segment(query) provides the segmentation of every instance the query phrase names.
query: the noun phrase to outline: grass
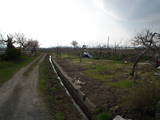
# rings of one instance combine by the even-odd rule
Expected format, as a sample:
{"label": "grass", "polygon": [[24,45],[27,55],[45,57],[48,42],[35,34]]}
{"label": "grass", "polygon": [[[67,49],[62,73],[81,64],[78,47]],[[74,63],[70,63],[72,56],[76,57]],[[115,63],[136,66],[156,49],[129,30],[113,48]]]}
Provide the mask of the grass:
{"label": "grass", "polygon": [[0,86],[5,82],[11,78],[14,74],[16,72],[21,68],[28,64],[36,58],[34,57],[30,57],[24,56],[21,58],[22,59],[16,62],[11,61],[13,62],[10,61],[0,61]]}
{"label": "grass", "polygon": [[[39,91],[41,96],[44,100],[47,109],[48,107],[49,109],[49,111],[52,111],[51,108],[52,110],[53,105],[50,103],[53,102],[53,98],[54,99],[52,95],[50,95],[49,90],[50,92],[48,85],[48,77],[49,79],[48,74],[49,74],[48,69],[48,62],[46,57],[43,62],[40,64],[39,71],[39,84],[38,88],[39,86]],[[50,112],[51,113],[52,116],[52,113]]]}
{"label": "grass", "polygon": [[96,116],[97,120],[111,120],[112,119],[112,115],[109,113],[104,112],[102,113],[101,113]]}
{"label": "grass", "polygon": [[40,93],[46,104],[47,109],[48,108],[53,120],[80,120],[80,116],[81,117],[68,96],[67,95],[65,91],[59,82],[56,75],[53,70],[50,64],[47,56],[40,66],[39,73],[39,87]]}
{"label": "grass", "polygon": [[96,60],[88,59],[87,62],[85,60],[82,62],[86,62],[86,63],[82,65],[82,66],[86,68],[85,72],[84,70],[84,74],[85,74],[89,77],[102,81],[105,84],[103,85],[108,85],[116,87],[126,88],[132,86],[133,82],[128,78],[127,74],[129,74],[129,70],[130,64],[126,64],[119,62],[108,60]]}
{"label": "grass", "polygon": [[126,88],[132,87],[134,85],[133,81],[129,81],[125,80],[124,81],[112,82],[108,83],[107,86],[108,84],[115,87]]}
{"label": "grass", "polygon": [[[100,60],[90,59],[83,59],[81,64],[77,58],[73,58],[75,59],[69,59],[73,65],[76,64],[75,67],[80,66],[85,69],[79,71],[79,72],[83,72],[83,74],[89,78],[93,78],[95,80],[99,81],[108,88],[108,86],[110,86],[114,87],[113,90],[115,90],[116,96],[118,96],[118,100],[115,106],[111,108],[107,108],[112,112],[112,110],[114,114],[115,110],[117,110],[122,111],[122,115],[124,112],[130,118],[134,118],[138,120],[153,120],[155,116],[156,109],[160,110],[159,109],[155,107],[160,99],[159,93],[160,91],[160,77],[154,75],[155,71],[159,73],[160,71],[156,70],[152,66],[139,64],[136,69],[136,74],[135,78],[131,77],[129,74],[131,70],[132,65],[133,64],[129,63],[126,64],[121,61],[110,60],[98,59]],[[97,115],[97,120],[108,120],[108,117],[106,113],[101,113]],[[117,100],[114,93],[113,94],[113,102],[115,98]],[[136,80],[136,85],[134,81],[134,80]]]}
{"label": "grass", "polygon": [[[133,63],[129,63],[125,64],[123,61],[113,60],[97,59],[99,60],[93,59],[91,59],[83,58],[81,63],[79,62],[79,58],[75,56],[71,56],[64,54],[66,55],[62,55],[62,58],[67,59],[69,59],[73,64],[77,64],[86,69],[83,72],[85,75],[89,77],[97,80],[102,82],[105,85],[114,86],[112,87],[128,88],[132,87],[134,83],[133,80],[133,79],[129,74],[131,70],[132,64]],[[141,76],[140,77],[144,79],[156,80],[158,78],[152,74],[154,73],[150,68],[146,68],[143,66],[139,66],[137,69],[137,74]]]}
{"label": "grass", "polygon": [[48,95],[49,94],[48,89],[46,86],[47,86],[47,81],[46,81],[48,78],[48,73],[47,68],[48,70],[47,66],[46,59],[45,57],[45,61],[42,62],[40,66],[39,73],[39,88],[41,92],[45,95]]}
{"label": "grass", "polygon": [[55,113],[55,120],[65,120],[64,113],[60,112],[56,112],[58,113]]}
{"label": "grass", "polygon": [[58,82],[55,75],[50,71],[52,69],[49,69],[49,62],[47,58],[47,56],[44,61],[41,63],[39,71],[39,89],[42,97],[43,97],[45,104],[46,102],[46,107],[48,108],[51,115],[52,115],[52,119],[57,120],[64,120],[64,113],[62,112],[58,112],[53,110],[53,109],[55,106],[56,101],[55,100],[55,96],[52,94],[50,93],[53,93],[61,89],[59,85],[55,84],[57,85],[53,85],[53,83],[51,82],[57,83],[58,83]]}

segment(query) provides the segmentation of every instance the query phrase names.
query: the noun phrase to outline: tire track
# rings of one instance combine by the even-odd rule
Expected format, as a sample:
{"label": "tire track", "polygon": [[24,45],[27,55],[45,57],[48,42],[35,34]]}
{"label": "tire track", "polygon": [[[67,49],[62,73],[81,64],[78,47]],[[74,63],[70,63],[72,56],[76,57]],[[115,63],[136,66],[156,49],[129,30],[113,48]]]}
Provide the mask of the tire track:
{"label": "tire track", "polygon": [[43,55],[37,64],[33,69],[33,70],[29,72],[28,76],[24,76],[23,74],[36,59],[29,65],[23,68],[13,76],[11,80],[10,80],[6,83],[0,89],[0,120],[49,120],[50,118],[46,108],[43,102],[39,96],[37,88],[38,84],[39,66],[40,64],[44,59],[46,55]]}

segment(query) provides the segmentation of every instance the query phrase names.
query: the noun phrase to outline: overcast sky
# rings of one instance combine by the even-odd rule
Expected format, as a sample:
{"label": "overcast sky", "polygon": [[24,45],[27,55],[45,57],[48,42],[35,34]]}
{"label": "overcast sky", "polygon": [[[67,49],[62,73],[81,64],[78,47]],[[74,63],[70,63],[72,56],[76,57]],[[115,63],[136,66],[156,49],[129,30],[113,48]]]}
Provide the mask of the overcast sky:
{"label": "overcast sky", "polygon": [[137,32],[146,28],[151,28],[154,30],[159,30],[160,20],[160,0],[0,0],[0,33],[8,33],[23,32],[27,37],[31,37],[37,39],[40,43],[42,47],[49,47],[59,45],[70,45],[72,40],[76,40],[80,44],[94,45],[97,44],[103,44],[107,43],[107,36],[110,36],[110,44],[121,44],[125,45],[130,38]]}

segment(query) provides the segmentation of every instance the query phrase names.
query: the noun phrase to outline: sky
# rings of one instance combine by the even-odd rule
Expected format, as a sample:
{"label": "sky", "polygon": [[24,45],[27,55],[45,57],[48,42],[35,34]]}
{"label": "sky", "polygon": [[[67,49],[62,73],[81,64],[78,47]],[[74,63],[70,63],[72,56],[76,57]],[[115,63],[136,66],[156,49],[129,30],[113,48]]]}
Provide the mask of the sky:
{"label": "sky", "polygon": [[112,45],[117,44],[126,46],[130,44],[130,39],[138,32],[148,28],[155,31],[159,31],[160,19],[160,0],[0,0],[0,17],[1,15],[0,24],[0,31],[2,34],[6,34],[10,33],[13,34],[16,32],[23,33],[29,38],[37,39],[39,42],[41,47],[66,46],[71,46],[71,41],[75,40],[81,45],[85,44],[91,46],[102,44],[107,44],[109,35],[109,44]]}

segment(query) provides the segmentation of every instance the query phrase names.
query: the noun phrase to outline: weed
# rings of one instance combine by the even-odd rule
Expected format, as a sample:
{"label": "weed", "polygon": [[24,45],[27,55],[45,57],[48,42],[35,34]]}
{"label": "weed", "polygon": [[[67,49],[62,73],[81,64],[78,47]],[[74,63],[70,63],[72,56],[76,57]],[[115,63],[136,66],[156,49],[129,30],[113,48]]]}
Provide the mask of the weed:
{"label": "weed", "polygon": [[65,114],[61,112],[57,112],[56,114],[55,112],[55,120],[64,120],[65,119],[64,115]]}
{"label": "weed", "polygon": [[134,82],[130,80],[121,80],[123,81],[113,82],[105,83],[108,84],[111,86],[117,87],[124,88],[132,87],[134,84]]}
{"label": "weed", "polygon": [[156,109],[156,106],[159,100],[160,100],[160,95],[159,97],[160,90],[159,85],[160,85],[159,81],[155,82],[157,81],[147,81],[147,80],[141,84],[139,84],[135,86],[134,87],[130,92],[130,93],[127,97],[123,97],[125,98],[125,103],[123,103],[123,108],[127,109],[125,110],[127,111],[133,115],[135,114],[136,117],[142,120],[145,119],[142,117],[151,116],[149,117],[154,117]]}
{"label": "weed", "polygon": [[110,113],[102,112],[104,113],[100,113],[96,116],[97,120],[111,120],[112,119],[112,115]]}
{"label": "weed", "polygon": [[0,86],[6,81],[10,79],[14,74],[16,72],[21,68],[23,67],[35,59],[35,57],[32,57],[22,56],[21,60],[17,61],[18,62],[14,61],[0,61]]}

